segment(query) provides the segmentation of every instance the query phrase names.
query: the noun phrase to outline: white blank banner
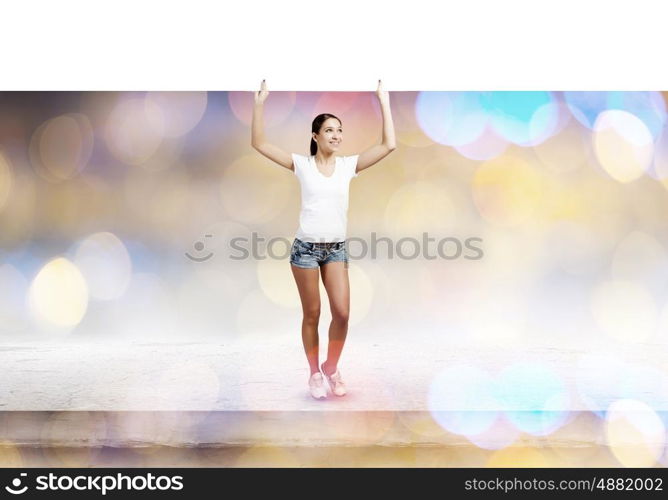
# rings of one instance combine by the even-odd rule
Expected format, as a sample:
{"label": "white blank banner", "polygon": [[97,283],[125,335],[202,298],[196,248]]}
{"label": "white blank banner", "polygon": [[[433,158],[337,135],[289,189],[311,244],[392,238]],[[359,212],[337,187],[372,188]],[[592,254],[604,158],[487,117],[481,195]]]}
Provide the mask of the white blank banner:
{"label": "white blank banner", "polygon": [[0,65],[3,90],[254,90],[265,77],[271,90],[358,91],[373,90],[380,77],[388,90],[655,90],[668,88],[664,51],[664,20],[657,0],[626,2],[564,0],[557,2],[527,0],[444,2],[417,0],[401,3],[343,0],[331,3],[301,0],[280,2],[145,1],[88,2],[84,0],[27,1],[4,6],[0,39],[3,55]]}

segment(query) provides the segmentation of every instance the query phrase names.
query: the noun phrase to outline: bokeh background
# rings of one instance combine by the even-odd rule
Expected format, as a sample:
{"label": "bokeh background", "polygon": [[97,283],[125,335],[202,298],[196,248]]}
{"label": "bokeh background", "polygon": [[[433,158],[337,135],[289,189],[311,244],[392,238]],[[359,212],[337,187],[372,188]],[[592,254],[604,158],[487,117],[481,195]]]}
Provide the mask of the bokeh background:
{"label": "bokeh background", "polygon": [[[423,408],[454,410],[522,409],[538,412],[540,419],[508,416],[502,427],[493,412],[477,419],[435,418],[443,429],[469,437],[526,432],[547,436],[565,423],[570,411],[590,410],[608,425],[607,442],[617,446],[631,432],[650,443],[640,454],[620,455],[623,465],[664,463],[668,400],[668,133],[666,122],[666,92],[392,92],[391,103],[399,148],[351,182],[349,217],[351,301],[349,346],[361,341],[390,349],[385,353],[410,381],[411,359],[401,358],[407,349],[421,352],[420,362],[435,367],[419,391]],[[287,339],[299,354],[300,302],[288,262],[289,246],[296,231],[301,195],[295,174],[267,160],[250,147],[251,92],[1,92],[0,97],[0,343],[13,346],[29,341],[32,350],[55,341],[88,342],[220,343],[241,346],[271,338]],[[342,154],[357,154],[381,140],[381,114],[373,93],[271,92],[265,107],[266,139],[288,151],[307,155],[312,118],[325,111],[341,117],[344,130]],[[400,259],[395,248],[403,237],[423,241],[424,234],[444,243],[445,256],[429,257],[405,241]],[[237,237],[249,242],[254,235],[265,239],[242,260],[230,244]],[[394,255],[381,243],[375,256],[361,251],[374,235],[392,239]],[[479,354],[512,350],[533,353],[510,361]],[[481,259],[455,243],[478,237]],[[24,374],[18,369],[5,382],[5,394]],[[323,305],[322,334],[326,334],[327,298],[321,285]],[[216,374],[199,364],[200,384]],[[437,364],[439,347],[450,354],[449,363]]]}

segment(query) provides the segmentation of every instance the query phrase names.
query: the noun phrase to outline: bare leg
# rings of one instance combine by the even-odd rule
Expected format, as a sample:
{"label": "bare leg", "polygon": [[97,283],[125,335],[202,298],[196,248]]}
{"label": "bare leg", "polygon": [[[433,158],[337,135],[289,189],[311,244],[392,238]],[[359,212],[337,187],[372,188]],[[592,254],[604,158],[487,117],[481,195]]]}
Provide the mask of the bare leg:
{"label": "bare leg", "polygon": [[297,285],[301,301],[303,311],[302,332],[302,339],[305,352],[309,365],[311,375],[320,371],[319,366],[319,347],[318,326],[320,314],[319,275],[320,273],[318,269],[306,269],[295,266],[291,264],[291,268]]}
{"label": "bare leg", "polygon": [[323,368],[327,374],[335,373],[347,335],[350,304],[350,294],[348,270],[344,262],[332,262],[321,266],[322,280],[328,295],[332,319],[329,330],[328,356]]}

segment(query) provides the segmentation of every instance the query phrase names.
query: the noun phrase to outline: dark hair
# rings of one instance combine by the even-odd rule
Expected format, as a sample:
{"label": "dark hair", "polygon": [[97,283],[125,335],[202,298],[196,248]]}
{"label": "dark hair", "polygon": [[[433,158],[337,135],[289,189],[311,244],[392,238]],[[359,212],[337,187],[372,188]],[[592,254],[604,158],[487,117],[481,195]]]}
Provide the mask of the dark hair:
{"label": "dark hair", "polygon": [[[315,117],[312,123],[312,133],[319,133],[320,129],[322,125],[327,119],[332,118],[338,120],[341,124],[341,120],[333,114],[323,113]],[[311,136],[310,149],[310,154],[315,155],[317,151],[317,144]]]}

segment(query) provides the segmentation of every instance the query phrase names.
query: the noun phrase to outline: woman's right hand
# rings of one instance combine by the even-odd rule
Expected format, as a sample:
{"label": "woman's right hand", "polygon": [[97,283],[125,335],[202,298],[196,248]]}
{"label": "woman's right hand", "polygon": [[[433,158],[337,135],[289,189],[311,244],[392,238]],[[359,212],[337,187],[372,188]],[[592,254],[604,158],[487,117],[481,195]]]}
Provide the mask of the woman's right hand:
{"label": "woman's right hand", "polygon": [[266,84],[264,79],[263,78],[261,85],[261,89],[258,91],[254,93],[255,99],[255,103],[258,104],[263,104],[264,102],[267,98],[269,94],[269,92],[266,88]]}
{"label": "woman's right hand", "polygon": [[378,81],[378,87],[376,91],[376,95],[379,100],[381,103],[388,102],[389,102],[389,92],[385,90],[384,89],[382,85],[380,78]]}

